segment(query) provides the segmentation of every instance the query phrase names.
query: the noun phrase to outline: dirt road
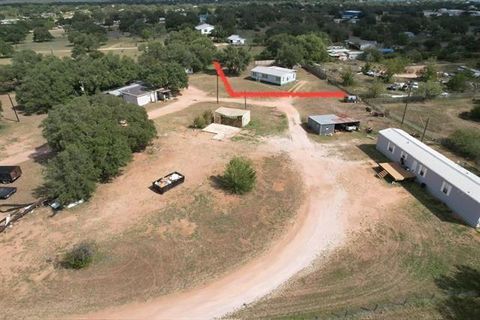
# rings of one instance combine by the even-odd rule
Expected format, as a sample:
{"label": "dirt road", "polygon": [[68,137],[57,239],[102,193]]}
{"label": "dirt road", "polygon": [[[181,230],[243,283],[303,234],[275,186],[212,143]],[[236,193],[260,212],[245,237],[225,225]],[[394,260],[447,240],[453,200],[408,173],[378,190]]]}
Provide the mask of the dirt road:
{"label": "dirt road", "polygon": [[158,298],[142,304],[128,304],[123,306],[76,318],[97,319],[210,319],[223,316],[270,293],[295,274],[311,264],[319,255],[340,244],[344,238],[344,225],[341,213],[341,207],[345,202],[347,195],[340,185],[335,184],[335,172],[343,165],[336,160],[329,160],[323,150],[312,143],[301,126],[300,116],[289,100],[277,100],[275,105],[289,117],[289,137],[275,139],[264,147],[274,150],[287,152],[301,168],[307,188],[308,199],[291,229],[268,252],[220,279],[201,287],[181,293]]}

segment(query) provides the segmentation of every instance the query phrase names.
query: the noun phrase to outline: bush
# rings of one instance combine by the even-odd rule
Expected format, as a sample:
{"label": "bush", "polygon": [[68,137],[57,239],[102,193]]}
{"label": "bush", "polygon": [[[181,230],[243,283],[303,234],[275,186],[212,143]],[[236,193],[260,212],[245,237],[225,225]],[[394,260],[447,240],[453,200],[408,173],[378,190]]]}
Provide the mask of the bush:
{"label": "bush", "polygon": [[252,190],[256,182],[256,172],[252,166],[251,162],[247,159],[240,157],[234,157],[227,165],[223,176],[221,179],[222,183],[225,188],[233,193],[238,194],[243,194]]}
{"label": "bush", "polygon": [[193,127],[198,129],[202,129],[206,127],[206,122],[203,116],[197,116],[194,120]]}
{"label": "bush", "polygon": [[207,110],[201,116],[197,116],[194,120],[193,127],[195,128],[202,129],[212,123],[213,119],[212,112]]}
{"label": "bush", "polygon": [[457,130],[442,142],[444,146],[445,146],[454,152],[460,155],[476,160],[477,162],[480,161],[480,132],[475,130],[463,129]]}
{"label": "bush", "polygon": [[62,262],[62,266],[69,269],[81,269],[86,267],[91,264],[95,255],[96,251],[96,247],[95,243],[89,242],[82,242],[74,247],[66,253]]}
{"label": "bush", "polygon": [[470,113],[470,117],[471,119],[476,121],[480,121],[480,104],[478,104],[471,109]]}
{"label": "bush", "polygon": [[351,69],[347,69],[343,74],[342,72],[342,84],[345,86],[350,86],[354,85],[355,80],[354,79],[354,75]]}

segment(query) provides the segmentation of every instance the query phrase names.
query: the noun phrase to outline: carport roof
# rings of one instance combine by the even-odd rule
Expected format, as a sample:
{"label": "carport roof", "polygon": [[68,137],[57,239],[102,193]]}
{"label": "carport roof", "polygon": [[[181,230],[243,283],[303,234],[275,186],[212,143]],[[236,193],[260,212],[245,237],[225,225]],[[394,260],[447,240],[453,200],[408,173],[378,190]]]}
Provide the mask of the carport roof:
{"label": "carport roof", "polygon": [[248,114],[251,112],[248,110],[244,110],[235,108],[231,108],[221,107],[217,109],[214,112],[228,117],[241,117],[246,114]]}
{"label": "carport roof", "polygon": [[317,115],[309,116],[309,118],[321,125],[341,124],[348,123],[360,122],[359,120],[352,118],[344,116],[340,116],[333,114],[327,114],[325,115]]}

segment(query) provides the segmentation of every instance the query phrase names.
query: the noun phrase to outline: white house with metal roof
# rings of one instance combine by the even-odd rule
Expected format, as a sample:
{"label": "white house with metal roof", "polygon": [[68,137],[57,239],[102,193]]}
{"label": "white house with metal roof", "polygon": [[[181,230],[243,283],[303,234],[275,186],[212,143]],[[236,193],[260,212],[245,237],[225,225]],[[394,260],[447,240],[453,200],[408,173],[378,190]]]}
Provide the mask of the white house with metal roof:
{"label": "white house with metal roof", "polygon": [[236,34],[229,36],[227,39],[230,44],[235,45],[244,45],[246,40],[238,35],[234,35]]}
{"label": "white house with metal roof", "polygon": [[167,100],[171,98],[171,93],[169,89],[159,88],[161,89],[150,89],[145,86],[141,83],[134,83],[129,85],[106,92],[108,94],[123,98],[126,102],[135,104],[139,106],[143,106],[149,103],[156,102],[160,100]]}
{"label": "white house with metal roof", "polygon": [[296,81],[296,70],[290,69],[274,66],[257,66],[251,70],[251,78],[257,81],[262,81],[271,83],[279,85],[283,85],[292,82]]}
{"label": "white house with metal roof", "polygon": [[415,174],[416,180],[420,184],[435,197],[446,204],[450,208],[468,224],[476,228],[480,227],[480,177],[467,170],[433,149],[411,136],[403,130],[394,128],[389,128],[379,131],[379,134],[376,148],[391,160],[399,164],[405,169]]}
{"label": "white house with metal roof", "polygon": [[207,35],[211,34],[211,33],[215,28],[215,27],[207,23],[203,23],[201,24],[196,26],[195,28],[196,30],[201,32],[201,34]]}

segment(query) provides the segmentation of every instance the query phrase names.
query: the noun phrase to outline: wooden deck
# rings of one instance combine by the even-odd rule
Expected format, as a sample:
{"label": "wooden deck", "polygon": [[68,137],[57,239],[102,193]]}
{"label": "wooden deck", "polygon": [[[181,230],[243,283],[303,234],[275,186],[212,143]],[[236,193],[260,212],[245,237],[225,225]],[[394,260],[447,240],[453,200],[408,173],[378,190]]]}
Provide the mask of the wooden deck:
{"label": "wooden deck", "polygon": [[416,177],[414,173],[406,170],[402,168],[399,164],[394,162],[389,162],[391,163],[379,163],[380,168],[383,169],[379,174],[382,178],[386,176],[386,174],[390,175],[394,180],[395,181],[401,181],[414,179]]}

